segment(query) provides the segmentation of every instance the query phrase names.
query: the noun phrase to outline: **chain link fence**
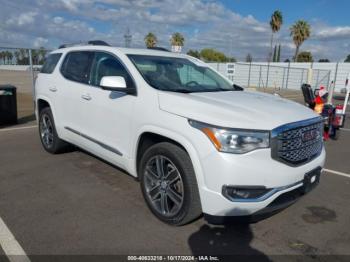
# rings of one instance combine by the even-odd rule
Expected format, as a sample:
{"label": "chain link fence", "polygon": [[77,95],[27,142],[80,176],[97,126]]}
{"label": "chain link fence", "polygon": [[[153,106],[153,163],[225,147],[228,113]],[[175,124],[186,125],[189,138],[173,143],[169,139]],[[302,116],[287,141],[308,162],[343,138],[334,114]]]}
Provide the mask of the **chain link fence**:
{"label": "chain link fence", "polygon": [[47,55],[51,50],[43,48],[22,48],[4,47],[0,47],[0,84],[11,84],[17,87],[20,93],[26,93],[31,94],[34,81],[37,74],[44,62]]}
{"label": "chain link fence", "polygon": [[46,56],[51,51],[44,48],[35,49],[6,47],[7,46],[0,46],[0,85],[11,85],[17,87],[17,103],[18,123],[24,123],[35,120],[33,97],[33,84],[37,74],[44,61]]}
{"label": "chain link fence", "polygon": [[[312,67],[312,86],[314,89],[323,86],[330,88],[333,81],[338,92],[344,85],[345,81],[350,71],[350,63],[272,63],[254,62],[250,63],[238,62],[236,63],[209,63],[209,65],[234,81],[234,83],[245,87],[251,87],[259,89],[288,90],[299,90],[302,84],[308,82],[308,71]],[[51,50],[43,48],[32,49],[26,48],[0,47],[0,84],[12,84],[18,87],[20,92],[32,93],[32,86],[37,73],[44,61],[46,56]]]}

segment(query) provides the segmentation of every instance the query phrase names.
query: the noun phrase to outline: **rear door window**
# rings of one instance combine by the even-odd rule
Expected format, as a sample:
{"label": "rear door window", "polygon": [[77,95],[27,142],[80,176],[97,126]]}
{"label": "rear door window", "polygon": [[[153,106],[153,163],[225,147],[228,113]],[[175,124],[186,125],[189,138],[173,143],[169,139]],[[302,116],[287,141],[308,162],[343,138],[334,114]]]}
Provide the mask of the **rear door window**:
{"label": "rear door window", "polygon": [[89,73],[91,65],[92,60],[94,53],[89,51],[79,51],[75,52],[71,52],[66,55],[65,59],[61,68],[61,72],[64,77],[70,80],[86,84],[88,84],[89,80]]}
{"label": "rear door window", "polygon": [[46,59],[44,65],[42,67],[40,72],[43,73],[47,74],[51,74],[54,70],[58,62],[62,55],[61,53],[53,53],[55,54],[50,54]]}

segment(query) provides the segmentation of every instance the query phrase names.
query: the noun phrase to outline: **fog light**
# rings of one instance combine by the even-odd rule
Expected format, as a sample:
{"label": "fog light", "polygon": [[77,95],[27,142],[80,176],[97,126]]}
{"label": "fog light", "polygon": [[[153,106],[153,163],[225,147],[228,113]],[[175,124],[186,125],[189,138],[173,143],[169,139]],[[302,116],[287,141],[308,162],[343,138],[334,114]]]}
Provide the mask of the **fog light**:
{"label": "fog light", "polygon": [[228,186],[223,186],[222,193],[226,198],[232,201],[240,201],[245,200],[250,201],[248,200],[256,201],[260,200],[259,198],[265,195],[268,195],[266,194],[272,190],[261,186],[261,187],[257,186],[257,187],[248,187],[240,186],[242,187]]}

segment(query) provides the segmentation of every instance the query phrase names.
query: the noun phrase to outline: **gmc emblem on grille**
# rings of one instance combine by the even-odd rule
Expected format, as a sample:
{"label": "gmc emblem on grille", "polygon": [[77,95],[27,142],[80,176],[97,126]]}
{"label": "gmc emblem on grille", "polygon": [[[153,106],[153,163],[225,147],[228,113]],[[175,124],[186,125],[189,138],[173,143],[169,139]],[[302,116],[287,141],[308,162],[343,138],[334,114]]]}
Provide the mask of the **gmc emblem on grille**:
{"label": "gmc emblem on grille", "polygon": [[314,129],[313,130],[309,130],[302,133],[301,138],[303,142],[307,142],[313,140],[318,139],[320,135],[320,132],[318,130]]}

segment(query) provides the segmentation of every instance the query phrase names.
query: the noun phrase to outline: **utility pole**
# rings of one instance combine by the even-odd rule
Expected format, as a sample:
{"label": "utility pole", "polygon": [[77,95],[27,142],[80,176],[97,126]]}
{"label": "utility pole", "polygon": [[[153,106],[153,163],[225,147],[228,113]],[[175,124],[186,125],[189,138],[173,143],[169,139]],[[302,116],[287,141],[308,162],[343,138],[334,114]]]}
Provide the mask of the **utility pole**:
{"label": "utility pole", "polygon": [[132,36],[130,32],[130,30],[128,26],[127,29],[124,35],[125,45],[125,47],[129,48],[131,46]]}

